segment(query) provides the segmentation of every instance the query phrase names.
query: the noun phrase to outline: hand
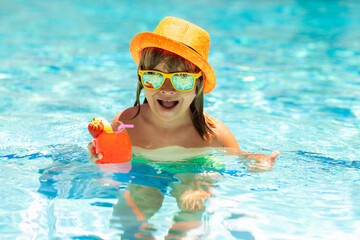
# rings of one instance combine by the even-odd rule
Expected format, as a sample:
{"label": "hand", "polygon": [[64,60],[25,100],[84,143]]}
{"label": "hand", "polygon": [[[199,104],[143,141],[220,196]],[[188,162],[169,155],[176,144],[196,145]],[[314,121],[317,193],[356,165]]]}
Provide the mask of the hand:
{"label": "hand", "polygon": [[265,158],[265,161],[269,167],[273,166],[273,163],[274,165],[276,158],[279,156],[280,152],[278,151],[273,152],[271,155],[270,154],[266,160]]}
{"label": "hand", "polygon": [[256,160],[256,163],[252,163],[248,168],[248,171],[254,172],[261,171],[266,171],[270,169],[274,165],[276,158],[279,156],[280,152],[278,151],[276,151],[269,155],[270,156],[263,154],[251,154],[246,156],[245,159],[251,159]]}
{"label": "hand", "polygon": [[103,157],[101,153],[96,154],[93,150],[94,143],[94,139],[93,141],[90,141],[88,145],[88,151],[89,151],[91,155],[90,157],[90,161],[96,163],[97,161],[98,160],[102,158]]}

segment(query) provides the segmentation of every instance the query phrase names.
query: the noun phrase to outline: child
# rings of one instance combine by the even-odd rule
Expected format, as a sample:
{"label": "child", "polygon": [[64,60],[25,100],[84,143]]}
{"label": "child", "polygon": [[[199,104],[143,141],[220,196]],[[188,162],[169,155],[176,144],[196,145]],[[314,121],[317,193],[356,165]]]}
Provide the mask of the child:
{"label": "child", "polygon": [[[113,119],[128,124],[132,124],[136,127],[128,130],[134,153],[152,159],[158,159],[162,156],[172,160],[176,157],[184,158],[202,154],[210,149],[222,149],[232,154],[237,154],[263,162],[267,167],[271,167],[279,153],[275,152],[268,156],[261,154],[251,154],[241,150],[236,139],[224,123],[203,112],[203,95],[212,91],[216,84],[215,72],[207,61],[210,39],[208,33],[199,27],[181,19],[172,17],[166,17],[159,24],[153,33],[149,32],[140,33],[133,38],[130,45],[131,54],[138,66],[138,74],[137,95],[134,107],[123,110]],[[91,147],[94,143],[90,142],[88,147],[91,153],[91,162],[101,158],[101,154],[94,155]],[[140,93],[143,89],[146,97],[142,105],[140,102]]]}
{"label": "child", "polygon": [[[207,61],[210,37],[204,30],[184,20],[172,17],[166,17],[159,24],[153,33],[147,32],[136,35],[131,42],[130,47],[131,54],[138,66],[138,80],[136,101],[134,107],[126,109],[117,114],[114,121],[121,121],[126,124],[132,124],[136,127],[127,130],[129,134],[134,154],[139,154],[149,159],[159,160],[163,158],[170,160],[183,159],[203,154],[212,149],[221,149],[232,154],[242,155],[247,158],[258,160],[265,170],[272,166],[279,153],[275,152],[268,156],[261,154],[251,154],[240,149],[236,139],[224,123],[203,112],[203,95],[212,91],[216,84],[215,72]],[[205,200],[210,198],[212,185],[217,177],[216,173],[180,173],[173,177],[181,181],[170,183],[172,190],[171,194],[175,197],[180,211],[174,218],[174,222],[169,230],[168,237],[178,238],[186,234],[186,232],[201,225],[201,220]],[[119,202],[114,210],[114,215],[119,215],[121,219],[125,219],[127,206],[131,207],[139,224],[135,225],[130,221],[124,221],[123,226],[124,234],[135,226],[149,226],[147,221],[161,208],[164,193],[152,182],[157,178],[171,182],[172,177],[157,176],[149,171],[145,177],[152,175],[148,182],[138,184],[135,177],[128,185],[127,189],[123,196],[119,194]],[[101,154],[93,154],[92,149],[93,142],[89,142],[90,160],[94,162],[102,157]],[[140,102],[140,94],[143,89],[146,97],[142,105]],[[259,170],[258,166],[253,168],[255,170]]]}

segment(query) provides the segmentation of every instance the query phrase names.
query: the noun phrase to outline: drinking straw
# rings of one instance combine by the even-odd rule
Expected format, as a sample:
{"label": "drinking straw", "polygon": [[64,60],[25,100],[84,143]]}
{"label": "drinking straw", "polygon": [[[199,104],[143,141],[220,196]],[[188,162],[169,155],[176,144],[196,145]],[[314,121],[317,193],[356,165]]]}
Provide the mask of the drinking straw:
{"label": "drinking straw", "polygon": [[130,124],[122,124],[118,127],[117,132],[118,133],[124,128],[134,128],[134,125]]}

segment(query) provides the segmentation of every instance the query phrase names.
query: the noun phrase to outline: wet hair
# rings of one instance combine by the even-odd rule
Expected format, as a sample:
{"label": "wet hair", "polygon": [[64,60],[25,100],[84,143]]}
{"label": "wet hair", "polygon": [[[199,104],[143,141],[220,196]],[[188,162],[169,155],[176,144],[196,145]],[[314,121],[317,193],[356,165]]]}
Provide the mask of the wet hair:
{"label": "wet hair", "polygon": [[[141,56],[139,66],[140,70],[150,70],[155,68],[159,63],[164,62],[166,67],[169,72],[176,72],[179,67],[185,67],[186,71],[193,73],[197,73],[201,70],[193,64],[180,56],[165,50],[158,48],[146,48],[141,51]],[[214,133],[212,129],[216,126],[213,121],[209,117],[203,110],[204,99],[203,94],[203,84],[204,80],[202,75],[201,77],[197,79],[195,87],[196,96],[190,106],[191,114],[191,118],[194,126],[200,136],[205,140],[210,140]],[[136,96],[136,100],[134,106],[138,107],[137,114],[132,118],[135,118],[140,112],[140,95],[143,88],[139,74],[138,76],[138,80]],[[147,99],[145,98],[143,103],[147,103]]]}

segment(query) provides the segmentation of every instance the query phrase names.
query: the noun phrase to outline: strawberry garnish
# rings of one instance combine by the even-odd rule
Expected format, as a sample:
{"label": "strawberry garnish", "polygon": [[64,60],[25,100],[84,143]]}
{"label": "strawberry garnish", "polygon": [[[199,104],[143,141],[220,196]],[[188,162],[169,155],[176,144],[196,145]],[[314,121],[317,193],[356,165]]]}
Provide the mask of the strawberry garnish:
{"label": "strawberry garnish", "polygon": [[90,133],[93,137],[93,138],[97,138],[104,130],[104,123],[103,125],[102,121],[99,121],[94,118],[92,121],[91,120],[88,126],[88,129]]}

